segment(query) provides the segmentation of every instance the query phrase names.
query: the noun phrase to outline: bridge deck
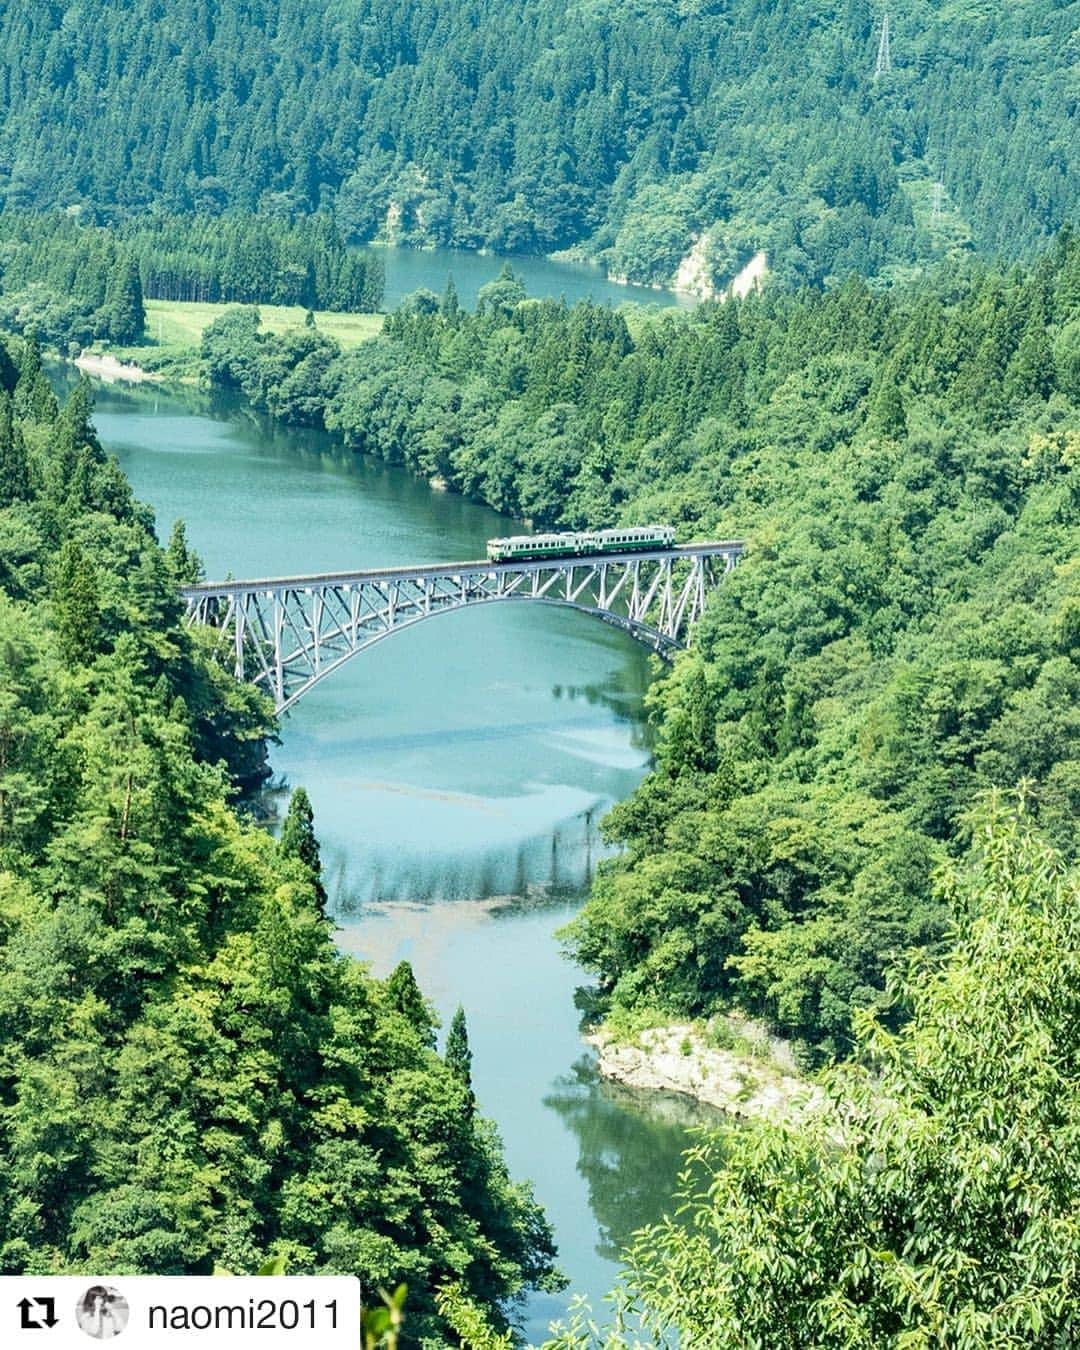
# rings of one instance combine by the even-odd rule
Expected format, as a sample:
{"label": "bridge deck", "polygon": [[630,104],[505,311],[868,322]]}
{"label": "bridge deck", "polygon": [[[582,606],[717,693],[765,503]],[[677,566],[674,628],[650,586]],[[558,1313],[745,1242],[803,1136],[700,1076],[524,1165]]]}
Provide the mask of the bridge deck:
{"label": "bridge deck", "polygon": [[417,579],[434,575],[460,575],[475,573],[521,572],[568,564],[589,565],[599,562],[620,563],[671,558],[741,554],[745,545],[742,540],[678,544],[670,548],[556,556],[494,562],[487,560],[456,561],[418,566],[252,579],[242,579],[202,582],[181,588],[184,596],[192,598],[204,595],[224,596],[285,589],[299,589],[317,586]]}

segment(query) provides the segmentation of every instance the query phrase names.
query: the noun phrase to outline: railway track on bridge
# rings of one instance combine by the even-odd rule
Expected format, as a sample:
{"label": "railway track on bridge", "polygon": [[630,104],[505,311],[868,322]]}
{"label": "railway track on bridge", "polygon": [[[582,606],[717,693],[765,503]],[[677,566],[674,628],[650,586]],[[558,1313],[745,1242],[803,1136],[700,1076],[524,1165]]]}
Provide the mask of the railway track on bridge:
{"label": "railway track on bridge", "polygon": [[261,686],[274,700],[278,712],[288,711],[303,694],[349,659],[399,631],[437,615],[483,604],[529,601],[570,606],[619,627],[664,655],[686,645],[711,588],[734,566],[744,550],[742,541],[726,540],[617,552],[507,561],[473,560],[415,566],[198,583],[182,588],[189,622],[215,628],[231,652],[235,677]]}

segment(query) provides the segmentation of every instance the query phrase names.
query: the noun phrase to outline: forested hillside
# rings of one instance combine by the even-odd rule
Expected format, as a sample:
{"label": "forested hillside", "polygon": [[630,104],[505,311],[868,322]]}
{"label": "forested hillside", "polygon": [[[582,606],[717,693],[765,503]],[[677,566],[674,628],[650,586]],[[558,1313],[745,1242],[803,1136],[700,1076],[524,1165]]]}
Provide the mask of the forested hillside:
{"label": "forested hillside", "polygon": [[968,243],[991,254],[1028,255],[1077,210],[1075,70],[1080,3],[917,0],[891,9],[891,69],[874,78],[880,9],[865,0],[661,0],[512,3],[508,0],[200,0],[181,11],[158,0],[123,0],[110,6],[16,1],[0,11],[0,196],[6,209],[85,205],[114,216],[160,205],[171,211],[217,214],[235,208],[284,217],[332,208],[345,235],[542,253],[578,244],[635,280],[669,279],[697,236],[710,274],[722,279],[760,247],[783,280],[828,281],[853,272],[890,275]]}
{"label": "forested hillside", "polygon": [[36,213],[0,211],[0,329],[34,335],[64,351],[100,340],[124,344],[136,341],[144,332],[144,298],[212,303],[240,301],[354,312],[377,312],[383,299],[383,264],[376,252],[346,248],[332,220],[322,214],[293,224],[234,212],[226,219],[170,216],[158,211],[109,229],[61,211]]}
{"label": "forested hillside", "polygon": [[[812,1347],[816,1350],[899,1350],[924,1345],[1054,1350],[1075,1344],[1080,1305],[1073,1273],[1080,1258],[1076,1138],[1080,1052],[1080,875],[1040,838],[1022,800],[994,793],[969,817],[973,844],[963,866],[946,869],[938,884],[957,921],[947,959],[918,962],[896,987],[913,1016],[897,1035],[865,1019],[858,1044],[860,1062],[835,1071],[825,1080],[833,1104],[794,1129],[756,1124],[705,1142],[690,1155],[688,1203],[682,1215],[638,1236],[626,1281],[656,1344],[707,1344],[711,1350],[743,1350],[747,1347]],[[601,1339],[583,1335],[575,1350],[598,1350]]]}
{"label": "forested hillside", "polygon": [[551,1232],[527,1188],[509,1180],[493,1128],[475,1114],[462,1026],[445,1061],[435,1053],[435,1023],[406,964],[380,983],[335,949],[306,799],[297,792],[278,843],[232,810],[229,797],[264,780],[271,710],[251,688],[239,685],[182,622],[176,586],[197,568],[179,530],[163,551],[152,538],[152,520],[95,439],[84,385],[58,410],[33,344],[11,340],[0,348],[0,1101],[0,1271],[195,1272],[254,1269],[267,1253],[284,1256],[293,1271],[358,1273],[368,1301],[400,1280],[409,1283],[410,1344],[446,1344],[434,1297],[444,1281],[499,1319],[500,1300],[553,1277]]}
{"label": "forested hillside", "polygon": [[853,1009],[879,999],[886,969],[912,947],[939,943],[947,916],[930,889],[934,865],[965,846],[964,815],[978,791],[1031,779],[1031,799],[1047,835],[1068,854],[1075,848],[1080,789],[1080,240],[1066,233],[1031,269],[954,268],[901,299],[875,294],[855,280],[824,296],[772,294],[631,323],[606,308],[526,301],[511,274],[482,289],[476,315],[462,313],[450,288],[440,303],[422,295],[387,319],[385,335],[344,356],[317,331],[276,338],[259,334],[254,311],[232,310],[207,331],[203,348],[210,373],[281,417],[334,429],[355,449],[405,464],[543,526],[672,520],[683,537],[748,537],[748,557],[724,583],[699,628],[695,651],[653,695],[661,733],[657,771],[609,817],[607,832],[627,853],[604,871],[573,933],[574,948],[621,1002],[702,1015],[736,1000],[798,1039],[815,1058],[847,1050]]}

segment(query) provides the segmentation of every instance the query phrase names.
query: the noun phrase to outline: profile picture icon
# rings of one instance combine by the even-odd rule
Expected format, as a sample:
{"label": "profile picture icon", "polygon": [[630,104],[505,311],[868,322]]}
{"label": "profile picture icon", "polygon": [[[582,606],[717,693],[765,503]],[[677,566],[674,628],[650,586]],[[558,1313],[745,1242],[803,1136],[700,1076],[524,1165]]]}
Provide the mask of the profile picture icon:
{"label": "profile picture icon", "polygon": [[130,1309],[127,1300],[116,1288],[95,1284],[86,1290],[76,1305],[76,1320],[80,1329],[90,1337],[99,1340],[108,1340],[120,1335],[128,1324]]}

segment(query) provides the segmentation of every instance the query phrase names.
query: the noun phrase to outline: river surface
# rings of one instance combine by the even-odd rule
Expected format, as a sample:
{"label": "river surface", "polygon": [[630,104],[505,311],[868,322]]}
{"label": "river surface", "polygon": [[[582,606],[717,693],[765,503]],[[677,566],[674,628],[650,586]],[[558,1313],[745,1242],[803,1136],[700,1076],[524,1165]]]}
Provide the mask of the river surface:
{"label": "river surface", "polygon": [[[535,1295],[519,1310],[524,1331],[537,1342],[577,1290],[599,1305],[615,1279],[618,1253],[636,1227],[658,1218],[670,1202],[688,1118],[676,1102],[643,1101],[600,1082],[580,1035],[573,995],[585,977],[562,953],[554,932],[579,909],[590,873],[603,851],[596,823],[612,802],[631,793],[650,760],[641,700],[648,676],[646,653],[627,636],[574,611],[524,603],[439,616],[372,648],[311,691],[285,720],[272,761],[277,776],[310,792],[341,946],[384,974],[406,957],[446,1024],[459,1002],[466,1010],[474,1057],[474,1084],[482,1110],[497,1122],[513,1175],[531,1180],[553,1223],[570,1288],[564,1296]],[[97,386],[95,418],[103,444],[117,454],[139,497],[154,506],[162,538],[180,515],[211,576],[270,575],[481,557],[486,538],[510,527],[509,520],[394,469],[347,454],[320,433],[278,429],[235,403],[211,403],[201,395]]]}
{"label": "river surface", "polygon": [[422,287],[441,295],[451,275],[462,306],[474,309],[479,288],[494,279],[507,261],[531,298],[562,297],[569,303],[587,299],[616,306],[628,301],[646,305],[690,307],[697,303],[694,298],[671,291],[637,285],[626,285],[607,280],[602,269],[591,264],[559,262],[542,257],[489,255],[453,249],[411,249],[399,247],[380,247],[377,251],[384,261],[386,278],[384,308],[391,311],[409,294]]}

